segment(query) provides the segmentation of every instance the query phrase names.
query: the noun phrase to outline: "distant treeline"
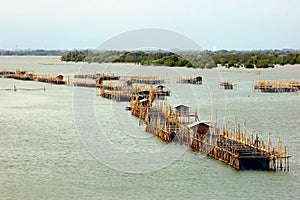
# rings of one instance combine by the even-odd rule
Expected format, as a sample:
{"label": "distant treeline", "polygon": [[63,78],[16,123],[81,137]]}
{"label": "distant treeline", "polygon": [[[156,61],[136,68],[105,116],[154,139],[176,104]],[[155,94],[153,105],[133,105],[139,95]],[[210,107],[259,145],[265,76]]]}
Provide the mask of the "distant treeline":
{"label": "distant treeline", "polygon": [[229,68],[231,67],[235,67],[240,68],[238,67],[252,68],[256,67],[257,68],[266,68],[273,67],[276,65],[285,65],[289,64],[291,65],[296,64],[300,64],[300,52],[293,51],[293,52],[272,51],[268,52],[264,51],[259,51],[255,52],[224,52],[212,53],[211,56],[215,63],[225,66]]}
{"label": "distant treeline", "polygon": [[127,63],[137,63],[143,65],[158,65],[171,66],[169,67],[175,66],[179,66],[192,67],[192,64],[184,58],[179,55],[175,54],[171,52],[153,52],[135,51],[131,52],[125,51],[110,51],[96,52],[90,53],[87,51],[76,51],[72,52],[69,52],[63,55],[61,58],[62,61],[71,61],[78,62],[82,61],[91,63],[92,62],[102,63],[104,62]]}
{"label": "distant treeline", "polygon": [[94,62],[100,63],[107,62],[124,63],[122,62],[131,63],[135,63],[143,65],[150,65],[179,66],[198,68],[214,68],[219,64],[225,67],[231,68],[229,67],[262,68],[274,67],[276,64],[281,65],[292,64],[300,64],[300,52],[294,51],[255,51],[249,52],[227,51],[223,51],[213,52],[209,51],[189,52],[181,52],[177,54],[171,52],[161,51],[152,51],[148,52],[144,51],[104,51],[100,52],[78,51],[73,51],[64,54],[61,58],[62,61],[87,62],[91,63]]}
{"label": "distant treeline", "polygon": [[31,56],[29,55],[36,56],[60,56],[65,52],[61,50],[47,50],[39,49],[37,50],[0,50],[0,55],[5,56],[15,56],[13,55],[20,56]]}

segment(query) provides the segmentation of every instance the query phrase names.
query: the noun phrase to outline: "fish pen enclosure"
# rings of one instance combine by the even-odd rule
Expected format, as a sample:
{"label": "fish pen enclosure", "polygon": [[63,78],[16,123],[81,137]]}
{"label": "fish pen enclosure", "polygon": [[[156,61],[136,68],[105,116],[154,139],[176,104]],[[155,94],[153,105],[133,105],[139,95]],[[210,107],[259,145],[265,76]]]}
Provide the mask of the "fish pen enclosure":
{"label": "fish pen enclosure", "polygon": [[289,171],[289,160],[290,156],[287,151],[287,146],[283,147],[280,139],[279,138],[277,150],[272,145],[269,135],[267,143],[257,136],[259,135],[247,137],[246,134],[246,128],[244,128],[244,132],[240,132],[240,128],[236,128],[234,132],[230,132],[224,128],[220,129],[215,126],[210,126],[200,121],[197,116],[193,114],[189,114],[190,117],[188,121],[181,122],[180,118],[180,114],[177,109],[174,109],[164,103],[161,103],[148,109],[146,120],[146,131],[156,135],[164,141],[167,142],[178,142],[181,144],[189,145],[193,149],[206,153],[207,155],[223,162],[238,170],[274,170],[279,169],[285,171]]}
{"label": "fish pen enclosure", "polygon": [[196,113],[191,113],[188,106],[180,105],[173,107],[164,101],[153,103],[153,91],[151,87],[149,90],[143,89],[136,89],[130,101],[131,113],[146,123],[146,131],[157,136],[167,143],[172,142],[178,142],[184,145],[189,145],[191,148],[205,153],[209,156],[225,163],[238,170],[276,170],[289,171],[289,160],[290,156],[287,151],[287,147],[283,145],[279,138],[277,149],[272,144],[269,135],[267,143],[259,138],[258,135],[247,137],[245,123],[243,132],[241,132],[240,125],[236,125],[234,131],[230,131],[225,128],[217,128],[217,125],[210,126],[200,121]]}
{"label": "fish pen enclosure", "polygon": [[74,78],[81,79],[97,79],[101,78],[103,80],[119,80],[120,78],[121,77],[114,74],[106,73],[93,72],[95,73],[81,74],[76,74],[75,73]]}
{"label": "fish pen enclosure", "polygon": [[70,81],[66,81],[65,82],[64,77],[63,75],[59,75],[54,77],[46,75],[37,75],[37,81],[39,82],[43,82],[52,84],[63,85],[68,83]]}
{"label": "fish pen enclosure", "polygon": [[219,85],[220,86],[224,88],[226,90],[231,90],[235,88],[236,88],[236,84],[232,82],[220,82]]}
{"label": "fish pen enclosure", "polygon": [[0,71],[0,75],[4,78],[10,78],[19,80],[28,81],[35,81],[37,77],[36,74],[35,74],[31,72],[28,73],[24,70],[20,70],[10,71],[2,70],[4,71]]}
{"label": "fish pen enclosure", "polygon": [[129,102],[130,99],[133,91],[133,86],[127,82],[119,81],[120,80],[110,81],[104,81],[100,79],[99,79],[96,84],[96,87],[99,88],[99,92],[101,97],[110,99],[114,100],[118,102]]}
{"label": "fish pen enclosure", "polygon": [[169,89],[165,89],[167,88],[163,85],[160,85],[156,86],[154,89],[153,87],[154,98],[157,99],[166,99],[164,98],[170,96],[171,92]]}
{"label": "fish pen enclosure", "polygon": [[[93,82],[73,82],[73,86],[94,87],[99,90],[100,96],[117,101],[127,101],[130,105],[128,108],[132,115],[140,119],[146,125],[145,130],[150,133],[158,137],[167,143],[172,142],[188,145],[192,149],[203,152],[209,156],[225,163],[238,170],[274,170],[289,171],[289,158],[291,157],[288,153],[287,147],[283,146],[280,137],[276,145],[272,144],[269,134],[266,142],[254,134],[247,136],[245,122],[242,132],[239,124],[235,124],[234,131],[229,130],[225,127],[220,128],[215,124],[209,125],[203,122],[199,119],[197,111],[192,112],[190,107],[182,104],[174,106],[168,104],[166,98],[170,95],[171,91],[161,84],[161,80],[154,77],[128,77],[121,79],[117,76],[116,80],[110,76],[101,74],[91,75],[77,75],[77,78],[90,78],[94,76],[101,76]],[[13,78],[26,81],[28,77],[33,80],[55,84],[70,84],[69,78],[65,81],[62,75],[55,76],[39,75],[15,70],[17,71],[1,71],[0,76],[7,78]],[[254,85],[254,89],[257,89],[263,92],[285,92],[298,91],[300,87],[300,83],[295,81],[289,82],[278,82],[260,81]],[[223,82],[224,89],[233,89],[233,83]],[[189,81],[186,83],[200,84],[200,79],[196,81]],[[47,90],[44,88],[30,89],[31,90]],[[18,90],[30,90],[27,88],[18,88]],[[3,90],[11,90],[13,89],[9,88]],[[13,90],[17,91],[15,86]]]}
{"label": "fish pen enclosure", "polygon": [[100,79],[98,79],[96,85],[96,87],[100,89],[100,96],[117,101],[125,101],[129,102],[130,98],[131,98],[133,93],[142,88],[148,88],[144,90],[147,91],[152,91],[152,98],[155,99],[165,99],[165,97],[170,96],[171,91],[169,90],[163,85],[151,86],[153,85],[147,86],[144,84],[137,83],[131,80],[132,79],[124,81],[123,80],[113,81],[104,81]]}
{"label": "fish pen enclosure", "polygon": [[223,128],[220,129],[215,127],[211,127],[209,131],[205,137],[201,142],[202,149],[198,149],[205,152],[210,156],[227,164],[239,170],[276,170],[289,171],[289,160],[290,156],[287,151],[287,147],[282,145],[280,138],[278,140],[278,144],[277,148],[273,146],[271,142],[270,135],[268,135],[268,141],[266,142],[258,137],[258,135],[247,137],[245,126],[243,132],[240,131],[240,128],[235,128],[235,131],[231,132]]}
{"label": "fish pen enclosure", "polygon": [[36,74],[32,72],[29,72],[29,73],[24,70],[6,71],[4,70],[0,72],[0,75],[4,77],[5,78],[12,78],[17,80],[28,81],[35,81],[48,83],[53,84],[61,85],[68,84],[69,86],[70,82],[69,78],[66,80],[64,80],[64,76],[60,74],[56,76],[52,76],[44,74]]}
{"label": "fish pen enclosure", "polygon": [[154,77],[146,76],[128,76],[129,79],[132,83],[143,84],[153,85],[162,84],[164,83],[164,80],[160,78],[153,76]]}
{"label": "fish pen enclosure", "polygon": [[262,92],[273,93],[292,92],[298,92],[296,91],[300,90],[300,82],[294,81],[274,81],[260,80],[253,85],[253,90],[258,90]]}
{"label": "fish pen enclosure", "polygon": [[202,83],[202,77],[200,76],[195,76],[197,77],[192,77],[178,78],[180,79],[176,82],[188,84],[192,84],[201,85]]}
{"label": "fish pen enclosure", "polygon": [[80,87],[86,87],[95,88],[96,86],[96,82],[94,81],[95,82],[87,81],[75,81],[71,84],[73,84],[73,86]]}
{"label": "fish pen enclosure", "polygon": [[151,108],[154,99],[153,88],[151,87],[136,87],[133,91],[133,92],[130,98],[130,106],[132,115],[133,115],[145,122],[149,108]]}

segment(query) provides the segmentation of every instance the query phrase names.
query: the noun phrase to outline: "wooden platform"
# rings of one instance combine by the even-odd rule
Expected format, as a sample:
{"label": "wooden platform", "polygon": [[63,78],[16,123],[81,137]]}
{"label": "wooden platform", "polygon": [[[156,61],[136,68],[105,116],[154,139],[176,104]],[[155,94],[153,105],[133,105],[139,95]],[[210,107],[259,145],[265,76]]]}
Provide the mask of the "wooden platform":
{"label": "wooden platform", "polygon": [[300,82],[294,81],[274,81],[260,80],[253,85],[253,88],[254,90],[258,90],[262,92],[273,93],[292,92],[298,92],[296,91],[300,90]]}

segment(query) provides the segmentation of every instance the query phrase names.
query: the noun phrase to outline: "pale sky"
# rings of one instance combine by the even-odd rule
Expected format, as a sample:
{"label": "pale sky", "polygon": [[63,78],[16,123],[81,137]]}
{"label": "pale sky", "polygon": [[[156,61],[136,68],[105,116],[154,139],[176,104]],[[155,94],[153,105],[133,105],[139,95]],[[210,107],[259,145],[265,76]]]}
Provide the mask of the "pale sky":
{"label": "pale sky", "polygon": [[23,0],[0,0],[0,49],[16,48],[23,49],[29,48],[34,49],[40,48],[49,49],[64,49],[75,48],[80,49],[95,48],[112,37],[124,32],[142,28],[158,28],[171,30],[187,36],[205,49],[275,49],[289,48],[300,49],[300,0],[168,0],[152,0],[148,1],[138,0]]}

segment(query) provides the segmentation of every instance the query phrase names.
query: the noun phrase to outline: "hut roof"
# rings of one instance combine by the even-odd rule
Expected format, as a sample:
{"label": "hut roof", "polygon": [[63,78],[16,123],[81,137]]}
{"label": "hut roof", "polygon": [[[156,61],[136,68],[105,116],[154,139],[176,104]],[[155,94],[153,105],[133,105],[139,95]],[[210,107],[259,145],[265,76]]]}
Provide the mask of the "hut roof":
{"label": "hut roof", "polygon": [[176,105],[173,107],[177,109],[181,107],[190,108],[190,106],[182,104],[177,104],[179,105]]}
{"label": "hut roof", "polygon": [[18,74],[26,74],[26,71],[17,71]]}
{"label": "hut roof", "polygon": [[188,128],[192,128],[199,125],[203,125],[208,127],[210,126],[202,122],[198,121],[195,122],[188,125],[187,126]]}
{"label": "hut roof", "polygon": [[140,103],[148,101],[148,99],[142,99],[139,101]]}
{"label": "hut roof", "polygon": [[156,88],[165,88],[165,86],[161,84],[159,85],[157,85]]}
{"label": "hut roof", "polygon": [[144,89],[146,90],[141,90],[137,93],[140,94],[149,94],[150,92],[151,91]]}

